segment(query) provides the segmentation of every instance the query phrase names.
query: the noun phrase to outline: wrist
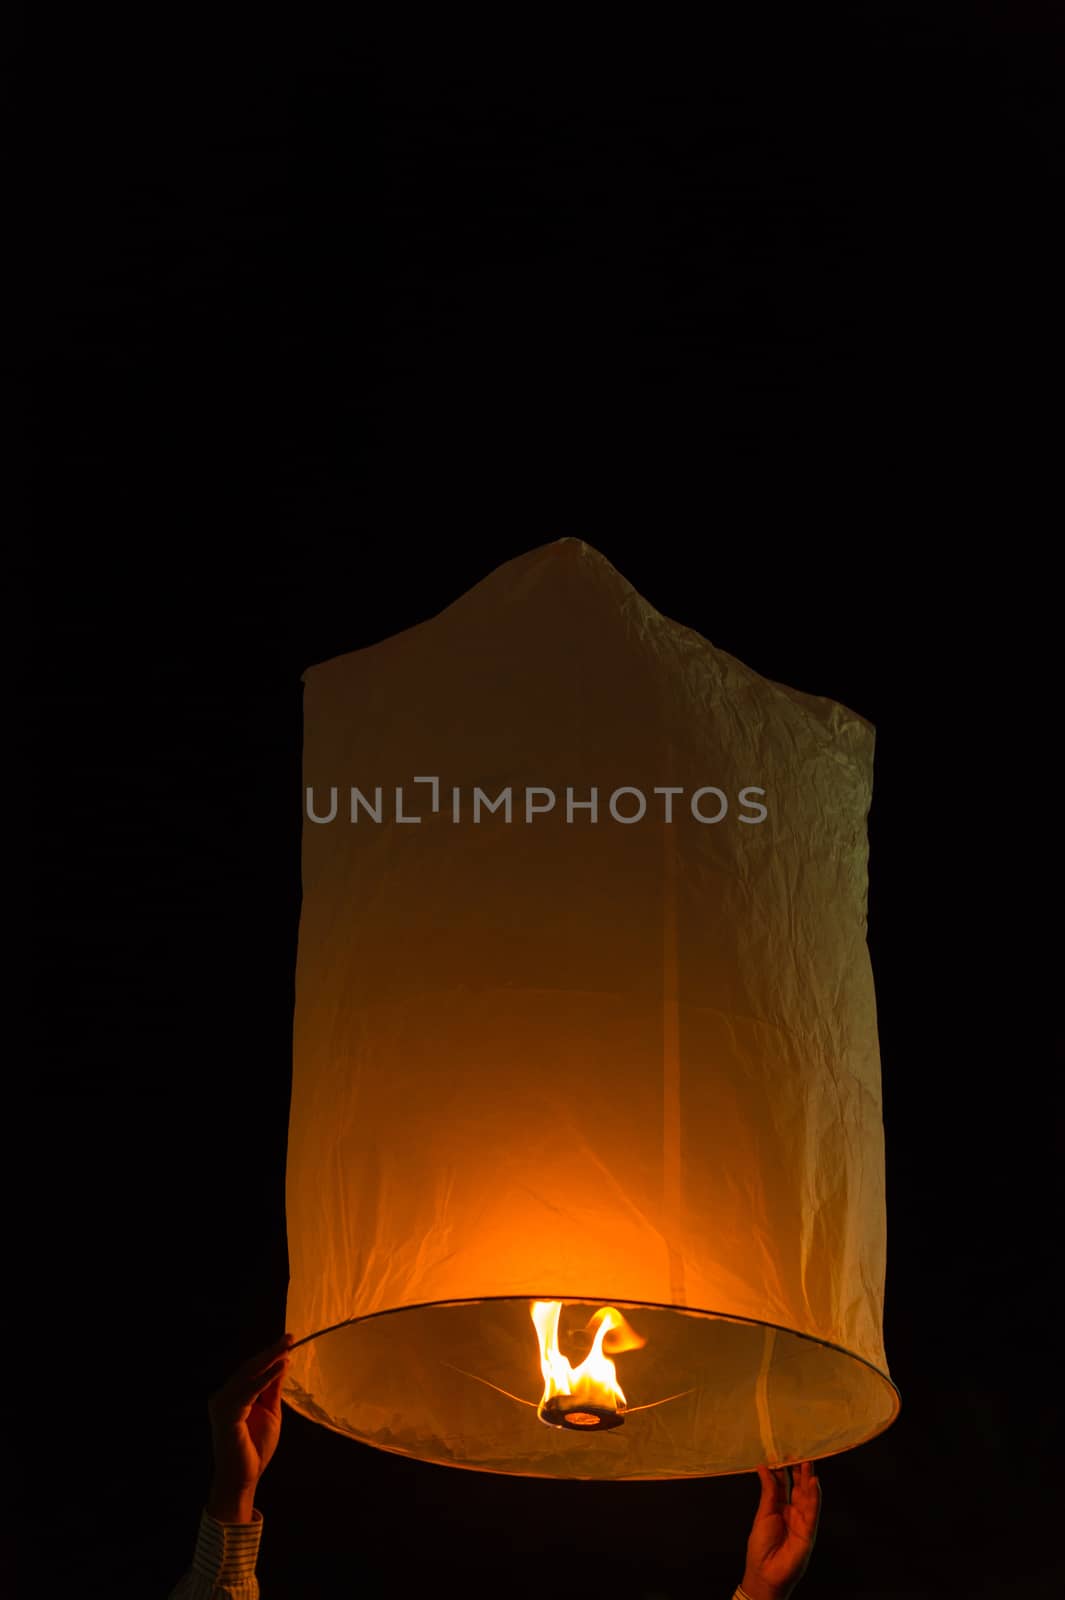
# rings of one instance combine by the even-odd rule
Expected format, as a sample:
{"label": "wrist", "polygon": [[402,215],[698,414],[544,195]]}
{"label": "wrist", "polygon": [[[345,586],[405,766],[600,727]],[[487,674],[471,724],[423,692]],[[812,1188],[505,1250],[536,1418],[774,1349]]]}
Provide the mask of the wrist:
{"label": "wrist", "polygon": [[782,1587],[776,1587],[768,1584],[758,1575],[745,1571],[741,1584],[741,1588],[749,1600],[787,1600],[791,1594],[794,1586]]}
{"label": "wrist", "polygon": [[221,1523],[249,1523],[253,1520],[254,1496],[254,1488],[232,1488],[223,1484],[213,1483],[206,1505],[207,1513]]}

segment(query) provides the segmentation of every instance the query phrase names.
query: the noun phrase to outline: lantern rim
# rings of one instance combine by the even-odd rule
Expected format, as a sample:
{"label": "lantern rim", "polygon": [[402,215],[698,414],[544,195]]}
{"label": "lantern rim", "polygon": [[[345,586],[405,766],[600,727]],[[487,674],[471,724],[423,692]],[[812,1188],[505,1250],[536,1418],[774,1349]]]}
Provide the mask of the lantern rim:
{"label": "lantern rim", "polygon": [[812,1343],[842,1355],[865,1366],[890,1387],[895,1398],[895,1407],[889,1420],[858,1443],[865,1443],[894,1424],[901,1412],[902,1396],[898,1386],[884,1369],[845,1346],[789,1326],[730,1312],[676,1305],[672,1303],[599,1296],[577,1296],[545,1291],[540,1293],[471,1296],[409,1303],[359,1315],[317,1330],[298,1339],[289,1348],[290,1352],[329,1333],[400,1313],[457,1306],[528,1301],[557,1301],[568,1304],[668,1311],[680,1315],[764,1328]]}
{"label": "lantern rim", "polygon": [[[513,1303],[536,1299],[560,1301],[571,1304],[666,1311],[701,1319],[721,1321],[769,1330],[802,1339],[860,1363],[876,1375],[891,1391],[894,1406],[890,1416],[861,1436],[836,1449],[827,1450],[814,1455],[797,1455],[763,1463],[773,1469],[797,1467],[804,1461],[816,1462],[844,1455],[882,1435],[897,1421],[902,1405],[901,1392],[889,1374],[868,1359],[835,1342],[766,1320],[699,1308],[676,1306],[669,1302],[641,1301],[611,1297],[582,1297],[548,1292],[538,1295],[515,1294],[451,1298],[412,1303],[353,1317],[303,1336],[290,1347],[290,1352],[326,1334],[403,1312],[494,1303]],[[519,1473],[452,1458],[444,1461],[374,1439],[372,1448],[426,1465],[510,1477],[526,1477],[563,1483],[612,1481],[633,1483],[698,1480],[731,1476],[748,1476],[756,1469],[749,1466],[708,1472],[636,1475],[607,1480],[599,1476],[563,1475],[526,1468]],[[317,1416],[314,1423],[349,1439],[352,1432],[323,1416]],[[306,1415],[283,1391],[281,1399],[297,1415]]]}

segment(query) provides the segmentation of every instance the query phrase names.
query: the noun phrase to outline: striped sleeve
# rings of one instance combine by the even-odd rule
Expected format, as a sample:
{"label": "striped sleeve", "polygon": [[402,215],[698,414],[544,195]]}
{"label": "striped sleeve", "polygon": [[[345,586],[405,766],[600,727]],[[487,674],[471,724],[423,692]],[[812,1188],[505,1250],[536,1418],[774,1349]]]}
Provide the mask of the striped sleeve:
{"label": "striped sleeve", "polygon": [[259,1600],[260,1592],[255,1570],[262,1530],[262,1513],[254,1508],[251,1523],[221,1523],[203,1509],[192,1564],[172,1591],[169,1600]]}
{"label": "striped sleeve", "polygon": [[[173,1589],[167,1600],[260,1600],[260,1591],[255,1571],[262,1530],[262,1514],[257,1508],[252,1511],[252,1522],[245,1524],[222,1524],[209,1515],[206,1510],[202,1511],[192,1566]],[[737,1586],[731,1600],[751,1600],[741,1586]]]}

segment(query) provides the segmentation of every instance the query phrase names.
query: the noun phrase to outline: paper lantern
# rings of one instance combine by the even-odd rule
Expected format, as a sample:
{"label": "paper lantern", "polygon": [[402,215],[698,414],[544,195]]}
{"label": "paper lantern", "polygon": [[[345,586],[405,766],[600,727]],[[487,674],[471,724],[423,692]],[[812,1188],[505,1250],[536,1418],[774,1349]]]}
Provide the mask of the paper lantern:
{"label": "paper lantern", "polygon": [[283,1397],[301,1415],[384,1450],[463,1468],[564,1479],[661,1479],[731,1473],[838,1453],[883,1431],[899,1411],[883,1348],[885,1181],[875,997],[866,936],[867,840],[874,729],[842,705],[771,682],[656,610],[592,547],[566,538],[504,565],[430,621],[305,673],[303,874],[287,1180],[290,1281],[286,1324],[298,1337]]}

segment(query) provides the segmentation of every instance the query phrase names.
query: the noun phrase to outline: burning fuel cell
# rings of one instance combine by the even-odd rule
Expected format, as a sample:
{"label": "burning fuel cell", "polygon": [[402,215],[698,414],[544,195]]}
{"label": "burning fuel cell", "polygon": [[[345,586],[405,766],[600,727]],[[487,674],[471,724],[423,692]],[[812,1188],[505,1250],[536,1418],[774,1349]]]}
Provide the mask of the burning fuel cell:
{"label": "burning fuel cell", "polygon": [[576,1369],[559,1349],[558,1328],[562,1302],[533,1302],[531,1316],[539,1339],[541,1368],[544,1379],[544,1392],[537,1408],[538,1418],[548,1426],[589,1432],[618,1427],[623,1424],[627,1400],[618,1380],[615,1365],[609,1356],[644,1347],[646,1340],[634,1331],[617,1309],[604,1306],[594,1313],[584,1332],[594,1336],[590,1352]]}

